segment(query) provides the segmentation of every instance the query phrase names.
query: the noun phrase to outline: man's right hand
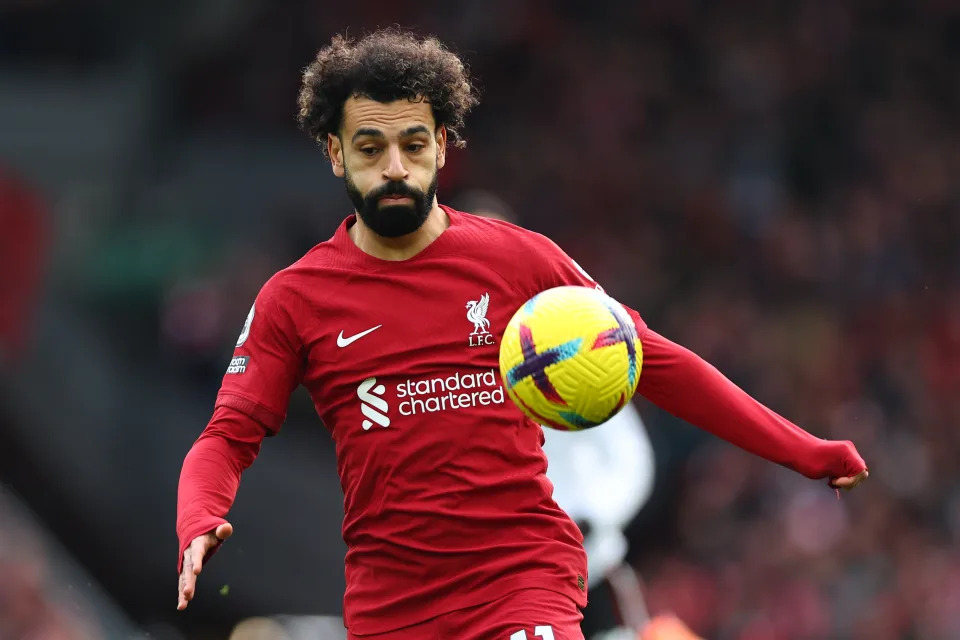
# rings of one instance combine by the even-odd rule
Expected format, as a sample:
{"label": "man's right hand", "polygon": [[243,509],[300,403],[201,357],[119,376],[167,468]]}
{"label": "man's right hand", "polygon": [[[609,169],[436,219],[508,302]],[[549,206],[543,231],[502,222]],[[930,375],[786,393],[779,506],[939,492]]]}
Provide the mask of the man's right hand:
{"label": "man's right hand", "polygon": [[196,578],[201,572],[205,558],[207,558],[209,553],[232,535],[233,531],[232,525],[228,523],[223,523],[214,530],[193,539],[189,546],[184,553],[182,570],[179,577],[179,585],[178,610],[184,610],[195,593]]}

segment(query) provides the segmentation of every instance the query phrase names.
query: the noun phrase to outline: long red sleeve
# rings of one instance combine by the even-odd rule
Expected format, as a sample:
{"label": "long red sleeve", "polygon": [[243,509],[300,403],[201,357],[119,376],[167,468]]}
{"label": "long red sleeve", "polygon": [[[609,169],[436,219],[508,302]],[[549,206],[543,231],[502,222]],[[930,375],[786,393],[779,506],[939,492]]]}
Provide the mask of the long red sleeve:
{"label": "long red sleeve", "polygon": [[827,441],[813,436],[758,402],[697,355],[646,328],[642,336],[643,352],[643,366],[637,392],[664,410],[745,450],[796,471],[809,478],[836,478],[854,476],[867,467],[850,441]]}
{"label": "long red sleeve", "polygon": [[193,539],[211,531],[226,521],[224,518],[234,501],[242,473],[258,455],[263,438],[268,434],[266,428],[249,416],[229,407],[218,406],[210,421],[185,458],[181,472],[178,490],[177,523],[176,527],[179,543],[178,573],[182,570],[183,554]]}

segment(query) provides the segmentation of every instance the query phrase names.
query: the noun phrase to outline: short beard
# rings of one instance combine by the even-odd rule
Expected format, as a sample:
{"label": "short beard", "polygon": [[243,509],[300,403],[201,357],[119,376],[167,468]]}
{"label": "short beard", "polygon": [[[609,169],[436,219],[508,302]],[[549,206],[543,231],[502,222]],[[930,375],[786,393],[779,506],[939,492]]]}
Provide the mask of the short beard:
{"label": "short beard", "polygon": [[[344,168],[346,189],[358,215],[365,225],[378,235],[387,238],[396,238],[415,232],[424,224],[432,208],[438,185],[438,172],[436,170],[426,193],[401,181],[390,182],[372,190],[365,196],[357,188],[348,171]],[[391,205],[383,207],[379,206],[379,199],[389,195],[408,197],[413,200],[413,205]]]}

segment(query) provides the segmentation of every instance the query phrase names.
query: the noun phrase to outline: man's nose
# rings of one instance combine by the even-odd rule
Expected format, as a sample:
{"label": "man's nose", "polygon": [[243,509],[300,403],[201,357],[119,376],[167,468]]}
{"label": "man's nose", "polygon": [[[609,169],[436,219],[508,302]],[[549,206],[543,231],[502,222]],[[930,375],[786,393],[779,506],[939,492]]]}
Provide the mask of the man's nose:
{"label": "man's nose", "polygon": [[408,176],[408,172],[403,163],[403,157],[398,146],[391,145],[388,149],[387,154],[388,163],[383,172],[384,177],[392,181],[398,181],[405,180]]}

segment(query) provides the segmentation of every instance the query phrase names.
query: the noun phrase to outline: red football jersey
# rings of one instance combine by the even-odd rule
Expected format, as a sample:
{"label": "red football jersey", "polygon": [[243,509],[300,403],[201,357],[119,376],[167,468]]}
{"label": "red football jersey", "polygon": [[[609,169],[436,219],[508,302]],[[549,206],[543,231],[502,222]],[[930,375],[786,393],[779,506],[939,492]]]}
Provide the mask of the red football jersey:
{"label": "red football jersey", "polygon": [[[335,440],[344,502],[343,536],[347,545],[344,608],[346,624],[353,633],[372,634],[406,626],[447,612],[493,600],[515,590],[533,587],[560,591],[584,607],[587,593],[586,559],[579,530],[551,498],[541,427],[524,416],[507,398],[497,369],[501,335],[513,313],[529,298],[551,286],[596,284],[548,238],[506,223],[444,208],[451,226],[419,254],[406,261],[385,261],[366,254],[356,247],[347,232],[355,217],[346,218],[333,237],[266,282],[251,311],[216,403],[244,412],[276,431],[284,420],[290,392],[301,383],[309,390],[318,412]],[[646,325],[631,311],[641,333]]]}

